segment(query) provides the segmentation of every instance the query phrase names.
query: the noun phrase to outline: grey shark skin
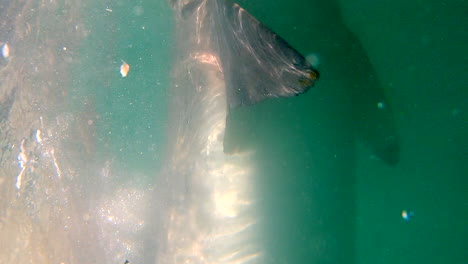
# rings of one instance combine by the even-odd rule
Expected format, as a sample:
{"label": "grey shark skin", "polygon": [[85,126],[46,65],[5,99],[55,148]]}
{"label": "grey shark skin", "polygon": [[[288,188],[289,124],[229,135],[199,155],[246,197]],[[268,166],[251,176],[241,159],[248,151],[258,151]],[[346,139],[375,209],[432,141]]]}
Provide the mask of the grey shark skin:
{"label": "grey shark skin", "polygon": [[173,76],[174,84],[170,91],[171,101],[169,133],[170,139],[167,164],[158,187],[162,192],[155,197],[168,212],[155,216],[164,228],[157,232],[163,235],[157,239],[158,243],[156,255],[157,263],[264,263],[262,240],[258,224],[259,218],[256,191],[253,183],[256,168],[252,161],[254,150],[244,150],[227,154],[224,147],[226,119],[230,112],[241,106],[251,105],[269,98],[294,96],[306,92],[318,78],[318,74],[302,56],[277,35],[265,27],[235,3],[222,0],[203,0],[199,1],[171,1],[175,11],[177,34],[177,48]]}

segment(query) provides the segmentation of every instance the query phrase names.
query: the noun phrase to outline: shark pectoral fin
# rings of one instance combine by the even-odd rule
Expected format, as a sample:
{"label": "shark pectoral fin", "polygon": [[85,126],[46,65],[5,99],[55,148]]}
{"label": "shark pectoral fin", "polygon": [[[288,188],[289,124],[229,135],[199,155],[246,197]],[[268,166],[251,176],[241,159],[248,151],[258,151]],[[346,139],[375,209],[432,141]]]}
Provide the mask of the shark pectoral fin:
{"label": "shark pectoral fin", "polygon": [[373,153],[376,157],[391,166],[396,166],[400,158],[400,145],[396,122],[392,109],[382,90],[374,87],[373,89],[370,88],[366,90],[362,97],[367,99],[356,99],[357,102],[353,106],[355,114],[358,137]]}
{"label": "shark pectoral fin", "polygon": [[348,85],[347,94],[351,104],[351,109],[355,124],[357,137],[366,147],[370,149],[373,155],[387,164],[394,167],[399,162],[400,156],[400,145],[398,131],[394,114],[392,108],[391,103],[386,95],[386,90],[379,79],[377,72],[372,63],[366,51],[355,34],[345,27],[342,42],[349,46],[344,51],[342,65],[345,65],[346,69],[342,74],[342,79]]}
{"label": "shark pectoral fin", "polygon": [[218,17],[220,22],[216,26],[218,31],[220,55],[226,82],[227,100],[229,109],[233,109],[243,105],[249,105],[259,102],[268,98],[296,96],[305,92],[314,85],[319,76],[318,72],[306,61],[304,57],[279,36],[262,24],[237,4],[227,1],[223,1],[223,13]]}
{"label": "shark pectoral fin", "polygon": [[381,145],[380,148],[378,148],[374,150],[377,156],[388,165],[391,166],[396,166],[398,163],[400,159],[400,145],[398,142],[398,138],[394,136],[385,139],[385,144]]}

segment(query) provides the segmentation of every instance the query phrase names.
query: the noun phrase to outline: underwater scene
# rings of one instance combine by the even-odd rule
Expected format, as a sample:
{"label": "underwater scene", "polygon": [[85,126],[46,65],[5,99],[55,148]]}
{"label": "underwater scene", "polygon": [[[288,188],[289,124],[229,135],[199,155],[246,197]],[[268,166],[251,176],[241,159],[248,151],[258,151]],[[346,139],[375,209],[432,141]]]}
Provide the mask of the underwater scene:
{"label": "underwater scene", "polygon": [[159,263],[163,264],[306,263],[392,264],[397,263],[468,263],[468,227],[468,113],[468,3],[463,0],[438,1],[300,0],[113,0],[0,0],[0,263],[74,264],[93,263],[124,264]]}

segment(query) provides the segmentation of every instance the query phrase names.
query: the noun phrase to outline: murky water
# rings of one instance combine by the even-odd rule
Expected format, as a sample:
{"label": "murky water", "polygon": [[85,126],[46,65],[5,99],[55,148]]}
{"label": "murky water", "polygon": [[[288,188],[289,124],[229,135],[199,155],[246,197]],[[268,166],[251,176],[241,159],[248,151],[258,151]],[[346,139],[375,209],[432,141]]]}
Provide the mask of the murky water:
{"label": "murky water", "polygon": [[[390,1],[376,3],[363,0],[343,1],[336,5],[311,1],[262,1],[238,2],[317,65],[322,76],[316,87],[301,97],[269,101],[234,112],[233,139],[239,147],[256,153],[249,157],[255,164],[255,173],[250,174],[257,204],[258,228],[265,263],[464,263],[468,258],[463,240],[467,235],[466,177],[468,152],[467,130],[466,47],[468,36],[465,28],[467,4],[463,1],[413,3]],[[154,263],[163,245],[159,241],[166,207],[155,199],[170,142],[168,100],[171,69],[176,59],[173,14],[167,1],[62,1],[0,1],[0,260],[4,263],[125,263]],[[381,154],[382,138],[398,131],[399,160]],[[347,38],[358,40],[371,65],[357,63],[350,55]],[[370,74],[377,75],[381,88],[363,85]],[[120,72],[123,62],[130,66],[125,78]],[[384,120],[378,128],[368,127],[376,120]],[[391,115],[383,114],[377,109],[391,109]]]}

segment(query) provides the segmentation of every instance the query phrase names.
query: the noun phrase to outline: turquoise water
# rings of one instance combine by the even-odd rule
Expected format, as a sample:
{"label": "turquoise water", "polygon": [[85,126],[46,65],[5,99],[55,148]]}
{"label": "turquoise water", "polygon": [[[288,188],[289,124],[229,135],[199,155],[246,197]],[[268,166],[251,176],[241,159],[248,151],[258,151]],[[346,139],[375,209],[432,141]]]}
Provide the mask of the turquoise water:
{"label": "turquoise water", "polygon": [[[242,148],[256,148],[255,162],[259,168],[254,182],[258,191],[261,229],[267,263],[414,263],[468,263],[468,249],[466,245],[468,209],[466,194],[468,165],[468,95],[467,82],[468,4],[464,1],[374,1],[362,0],[321,2],[293,0],[289,1],[241,0],[240,4],[316,64],[321,76],[315,87],[299,97],[267,101],[235,111],[234,141]],[[71,74],[65,103],[70,115],[93,121],[94,128],[77,132],[85,139],[83,154],[95,153],[90,159],[97,164],[111,160],[118,181],[143,186],[155,182],[164,165],[168,133],[168,96],[175,55],[174,21],[171,9],[165,1],[140,1],[81,4],[86,16],[75,18],[83,28],[83,42],[77,43]],[[24,199],[27,208],[39,206],[16,194],[18,144],[23,136],[34,138],[34,129],[43,129],[35,118],[24,134],[12,136],[17,141],[5,143],[3,139],[7,132],[2,120],[2,167],[0,171],[0,186],[5,200]],[[381,139],[398,134],[399,162],[383,162],[376,150],[385,143]],[[15,206],[7,204],[1,211],[0,228],[19,218],[4,213]],[[128,77],[122,78],[118,72],[123,60],[131,66]],[[44,170],[46,175],[53,175],[54,167],[47,163]],[[382,126],[373,130],[366,126],[382,120]],[[369,75],[378,76],[378,83],[368,83]],[[12,167],[15,174],[13,178],[2,174]],[[8,95],[0,110],[10,109]],[[98,182],[83,194],[102,188]],[[91,201],[94,196],[69,196]],[[26,148],[37,149],[33,139]],[[52,109],[52,113],[60,117],[60,110]],[[49,230],[35,222],[39,230]],[[14,55],[16,43],[10,43]],[[36,176],[33,170],[25,178]],[[49,232],[50,240],[54,240],[54,232]],[[5,233],[19,239],[21,235]],[[8,64],[1,60],[0,69]],[[15,200],[18,208],[24,204]],[[0,254],[0,259],[10,259]]]}
{"label": "turquoise water", "polygon": [[[93,3],[88,8],[96,13],[86,17],[87,25],[91,28],[90,35],[81,46],[81,52],[86,55],[82,65],[83,79],[78,79],[76,90],[84,97],[95,97],[96,110],[100,116],[97,126],[99,152],[103,154],[110,153],[117,153],[115,157],[124,170],[140,171],[144,176],[161,168],[161,163],[165,148],[165,139],[167,127],[167,92],[171,75],[172,59],[174,41],[173,36],[174,32],[172,11],[167,3],[155,1],[140,1],[136,3],[128,4]],[[131,65],[127,78],[121,78],[119,68],[123,61]],[[75,98],[80,102],[81,98]]]}

